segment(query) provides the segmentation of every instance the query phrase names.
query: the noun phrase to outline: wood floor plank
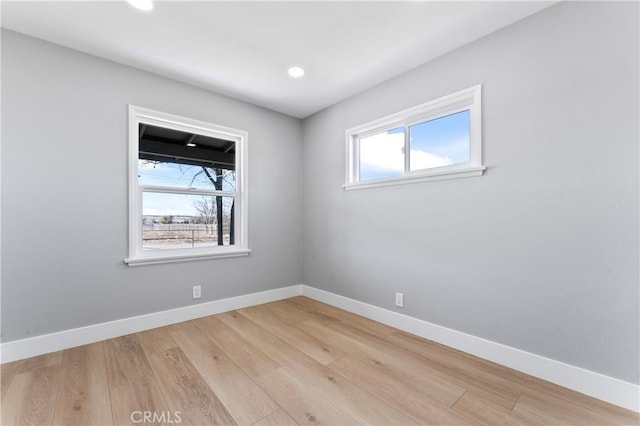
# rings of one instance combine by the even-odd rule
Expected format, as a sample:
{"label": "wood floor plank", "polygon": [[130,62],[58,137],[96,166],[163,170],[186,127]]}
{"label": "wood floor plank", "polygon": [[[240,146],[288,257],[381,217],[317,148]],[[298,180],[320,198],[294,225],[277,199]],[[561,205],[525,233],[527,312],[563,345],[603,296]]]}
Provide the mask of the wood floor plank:
{"label": "wood floor plank", "polygon": [[420,392],[407,386],[393,375],[384,373],[349,356],[346,356],[329,364],[329,368],[339,373],[361,388],[366,389],[374,395],[398,408],[405,412],[420,424],[431,425],[460,425],[477,423],[468,418],[453,411],[447,406],[437,403]]}
{"label": "wood floor plank", "polygon": [[477,394],[470,392],[466,392],[452,407],[453,411],[460,413],[480,424],[503,425],[525,425],[527,424],[513,416],[512,411],[490,401]]}
{"label": "wood floor plank", "polygon": [[352,356],[370,366],[383,374],[398,378],[407,386],[419,392],[424,398],[428,398],[445,406],[450,407],[465,392],[465,388],[451,383],[439,377],[415,360],[406,361],[383,352],[352,337],[347,336],[332,328],[319,324],[314,321],[306,321],[298,326],[324,341],[330,341],[342,348]]}
{"label": "wood floor plank", "polygon": [[58,351],[22,360],[19,363],[16,370],[16,374],[32,371],[39,368],[51,366],[56,365],[61,365],[63,358],[63,351]]}
{"label": "wood floor plank", "polygon": [[294,299],[286,299],[267,304],[267,306],[271,311],[275,313],[284,321],[290,324],[294,325],[302,321],[313,320],[320,323],[327,321],[333,322],[340,321],[336,318],[308,307],[295,303]]}
{"label": "wood floor plank", "polygon": [[595,425],[614,424],[638,425],[640,417],[636,415],[621,416],[604,411],[596,406],[588,407],[575,402],[562,400],[550,395],[539,394],[534,390],[530,390],[522,395],[512,410],[514,417],[519,419],[527,423],[537,422],[542,422],[548,424],[591,424]]}
{"label": "wood floor plank", "polygon": [[302,296],[287,299],[292,303],[302,306],[312,311],[324,314],[339,320],[339,322],[344,322],[363,331],[377,335],[386,335],[397,331],[397,329],[378,322],[373,321],[366,318],[318,301]]}
{"label": "wood floor plank", "polygon": [[102,342],[65,350],[61,368],[60,379],[57,396],[55,415],[53,423],[57,425],[106,425],[113,424],[109,391],[104,354]]}
{"label": "wood floor plank", "polygon": [[253,424],[253,426],[296,426],[298,425],[284,410],[280,409],[270,415],[263,418]]}
{"label": "wood floor plank", "polygon": [[139,342],[145,354],[161,353],[177,346],[177,344],[173,339],[170,333],[171,327],[163,327],[142,332],[137,334]]}
{"label": "wood floor plank", "polygon": [[[399,331],[390,335],[384,336],[384,340],[413,354],[419,355],[451,374],[463,377],[472,377],[475,383],[486,388],[496,388],[507,390],[512,393],[520,393],[533,389],[558,398],[567,398],[574,402],[582,401],[588,408],[595,404],[604,409],[613,408],[609,404],[528,375],[509,368],[442,345],[404,332]],[[620,409],[616,412],[622,416],[628,415],[628,410]],[[476,391],[475,395],[480,395]]]}
{"label": "wood floor plank", "polygon": [[447,383],[469,391],[480,392],[486,395],[488,399],[509,409],[513,407],[521,393],[512,386],[503,387],[492,382],[483,381],[479,376],[470,375],[452,368],[443,368],[441,364],[434,363],[419,354],[404,350],[385,340],[389,336],[380,337],[343,323],[333,323],[326,326],[335,330],[346,336],[367,346],[374,348],[401,363],[400,365],[411,365],[420,371],[423,376],[443,383]]}
{"label": "wood floor plank", "polygon": [[523,387],[523,392],[533,397],[547,401],[550,403],[567,407],[571,410],[584,411],[589,411],[597,414],[607,420],[603,422],[640,425],[640,414],[624,409],[594,398],[540,379],[520,373],[525,376],[522,383],[527,383],[527,387]]}
{"label": "wood floor plank", "polygon": [[522,392],[523,386],[518,376],[512,374],[513,370],[462,352],[421,338],[403,333],[393,333],[380,338],[386,347],[392,347],[396,350],[404,351],[409,357],[418,357],[433,368],[451,377],[453,381],[477,394],[482,393],[485,397],[507,409],[511,409]]}
{"label": "wood floor plank", "polygon": [[194,323],[193,325],[170,333],[209,386],[224,405],[238,424],[251,424],[278,410],[279,406],[241,369],[227,356],[225,352],[202,332]]}
{"label": "wood floor plank", "polygon": [[274,370],[281,366],[261,350],[261,349],[231,328],[215,316],[211,316],[200,319],[196,321],[197,326],[211,339],[220,347],[224,350],[231,359],[251,377],[255,378]]}
{"label": "wood floor plank", "polygon": [[0,390],[1,398],[3,399],[10,384],[12,380],[16,373],[18,365],[19,365],[20,361],[13,361],[15,362],[10,362],[2,364],[0,368]]}
{"label": "wood floor plank", "polygon": [[587,420],[584,416],[568,411],[556,406],[550,406],[535,398],[523,394],[512,410],[514,417],[528,424],[563,425],[599,424]]}
{"label": "wood floor plank", "polygon": [[277,315],[268,310],[268,305],[260,305],[249,308],[242,309],[237,312],[239,312],[275,335],[279,337],[317,361],[325,365],[343,356],[345,354],[332,345],[321,341],[293,326],[279,319]]}
{"label": "wood floor plank", "polygon": [[60,363],[32,369],[15,375],[9,386],[5,397],[2,402],[2,425],[47,425],[53,422],[60,369]]}
{"label": "wood floor plank", "polygon": [[[447,373],[471,383],[474,391],[470,394],[477,398],[481,397],[489,405],[496,402],[500,403],[501,399],[495,397],[494,390],[507,391],[512,394],[527,392],[531,395],[548,399],[557,403],[563,401],[568,402],[579,410],[590,410],[595,406],[611,420],[617,418],[621,422],[628,421],[639,423],[638,416],[629,411],[579,393],[486,360],[404,332],[400,331],[384,336],[381,339],[411,354],[418,355]],[[468,394],[465,399],[461,402],[465,404],[471,400]],[[507,400],[507,404],[501,404],[504,408],[511,409]]]}
{"label": "wood floor plank", "polygon": [[135,412],[145,412],[166,413],[171,412],[163,397],[155,377],[136,335],[128,335],[103,342],[105,356],[107,375],[109,383],[113,419],[114,423],[120,425],[133,423],[131,416]]}
{"label": "wood floor plank", "polygon": [[249,339],[257,344],[268,354],[282,365],[285,369],[299,380],[310,386],[328,400],[358,422],[365,424],[410,424],[415,423],[412,419],[383,401],[376,398],[366,391],[354,385],[346,379],[266,330],[243,315],[237,312],[229,312],[218,316],[226,323]]}
{"label": "wood floor plank", "polygon": [[173,413],[174,417],[182,419],[180,423],[198,425],[214,424],[219,425],[232,425],[237,423],[217,396],[207,384],[179,347],[175,347],[161,352],[154,352],[148,356],[151,367],[155,372],[162,393],[169,409],[169,413]]}
{"label": "wood floor plank", "polygon": [[269,394],[275,396],[277,402],[295,422],[301,425],[354,425],[358,423],[328,401],[310,387],[287,372],[282,367],[256,379],[257,383]]}
{"label": "wood floor plank", "polygon": [[[421,338],[399,331],[382,338],[388,342],[411,353],[419,355],[436,363],[451,374],[467,377],[472,377],[475,383],[484,383],[480,386],[504,389],[514,393],[526,392],[533,396],[549,400],[549,402],[558,403],[566,402],[579,411],[584,410],[589,411],[595,406],[610,419],[618,419],[622,422],[627,421],[638,423],[638,416],[631,412],[604,402],[503,366]],[[486,399],[487,395],[483,394],[481,398],[490,404]],[[469,395],[461,402],[465,403],[469,401]],[[481,393],[475,392],[474,397],[479,398]]]}

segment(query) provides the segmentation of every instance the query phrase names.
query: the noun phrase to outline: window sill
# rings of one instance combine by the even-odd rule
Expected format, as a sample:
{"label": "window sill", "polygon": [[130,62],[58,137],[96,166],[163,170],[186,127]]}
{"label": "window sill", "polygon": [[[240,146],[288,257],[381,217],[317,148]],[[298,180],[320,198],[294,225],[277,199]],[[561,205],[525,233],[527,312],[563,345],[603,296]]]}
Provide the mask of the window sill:
{"label": "window sill", "polygon": [[180,262],[200,260],[214,259],[234,257],[247,256],[250,254],[251,250],[247,249],[236,249],[213,253],[185,254],[180,254],[156,256],[133,257],[124,259],[124,263],[130,266],[136,266],[156,264]]}
{"label": "window sill", "polygon": [[432,171],[427,173],[412,173],[397,177],[350,183],[343,185],[343,190],[352,190],[365,189],[388,186],[415,183],[442,180],[456,179],[461,178],[481,176],[487,168],[484,166],[474,166],[451,170]]}

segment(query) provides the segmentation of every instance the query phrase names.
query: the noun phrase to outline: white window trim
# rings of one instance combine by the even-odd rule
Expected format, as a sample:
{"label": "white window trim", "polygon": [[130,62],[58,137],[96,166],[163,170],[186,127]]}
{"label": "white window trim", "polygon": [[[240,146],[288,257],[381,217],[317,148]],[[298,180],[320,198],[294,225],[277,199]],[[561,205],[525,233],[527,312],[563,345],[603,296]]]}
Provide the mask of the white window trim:
{"label": "white window trim", "polygon": [[[247,256],[250,252],[248,245],[248,226],[247,167],[247,151],[248,133],[243,131],[141,107],[129,105],[129,257],[123,261],[130,266],[241,256]],[[232,140],[236,143],[236,192],[231,192],[235,197],[235,238],[234,245],[181,249],[153,250],[142,250],[142,191],[156,191],[185,193],[175,188],[143,187],[138,184],[139,123],[144,123],[207,136]],[[189,190],[189,193],[197,194],[203,191]]]}
{"label": "white window trim", "polygon": [[[343,188],[347,190],[362,189],[401,184],[470,177],[481,176],[486,168],[482,163],[481,98],[481,84],[454,93],[410,108],[346,130],[346,164],[345,173],[346,179]],[[470,161],[466,163],[412,171],[408,170],[408,155],[405,156],[405,172],[401,176],[363,181],[359,181],[359,139],[371,135],[399,127],[407,128],[412,125],[436,119],[465,110],[470,110]]]}

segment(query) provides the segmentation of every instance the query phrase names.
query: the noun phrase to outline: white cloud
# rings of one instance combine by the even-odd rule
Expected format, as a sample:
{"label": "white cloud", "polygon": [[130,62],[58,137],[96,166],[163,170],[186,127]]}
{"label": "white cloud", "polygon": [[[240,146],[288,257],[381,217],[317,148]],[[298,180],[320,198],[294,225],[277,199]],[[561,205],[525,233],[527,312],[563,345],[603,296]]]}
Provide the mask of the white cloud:
{"label": "white cloud", "polygon": [[453,160],[451,158],[444,156],[444,157],[433,154],[423,151],[415,150],[411,150],[411,170],[417,170],[429,168],[445,166],[453,164]]}
{"label": "white cloud", "polygon": [[360,144],[360,162],[361,168],[369,168],[376,171],[393,172],[402,172],[404,168],[404,156],[403,152],[404,142],[404,135],[401,133],[392,134],[382,133],[361,139]]}
{"label": "white cloud", "polygon": [[[382,133],[361,139],[360,154],[360,162],[361,168],[378,172],[397,173],[402,173],[404,169],[404,136],[401,132],[392,134]],[[450,165],[454,163],[452,159],[446,156],[439,156],[428,152],[417,150],[411,150],[411,165],[413,170],[445,166]]]}

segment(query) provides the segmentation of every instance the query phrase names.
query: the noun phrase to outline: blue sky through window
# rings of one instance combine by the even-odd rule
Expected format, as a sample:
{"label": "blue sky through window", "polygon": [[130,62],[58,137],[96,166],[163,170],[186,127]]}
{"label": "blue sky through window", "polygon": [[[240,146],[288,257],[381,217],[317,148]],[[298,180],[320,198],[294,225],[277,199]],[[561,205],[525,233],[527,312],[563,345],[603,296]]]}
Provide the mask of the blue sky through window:
{"label": "blue sky through window", "polygon": [[[200,166],[161,162],[161,163],[139,160],[138,180],[140,185],[161,186],[177,188],[189,188],[215,190],[214,186],[203,172]],[[197,211],[193,203],[203,197],[184,194],[145,192],[143,196],[143,215],[182,216],[197,216]],[[223,179],[223,191],[235,191],[235,172],[226,170]]]}
{"label": "blue sky through window", "polygon": [[[408,130],[410,142],[409,170],[419,170],[458,164],[468,163],[470,159],[470,111],[467,110],[410,126]],[[359,151],[360,181],[401,176],[405,171],[405,133],[405,127],[399,127],[359,139]]]}
{"label": "blue sky through window", "polygon": [[460,112],[414,125],[409,128],[411,153],[410,160],[410,170],[417,170],[434,167],[466,163],[470,161],[470,113],[468,109]]}

